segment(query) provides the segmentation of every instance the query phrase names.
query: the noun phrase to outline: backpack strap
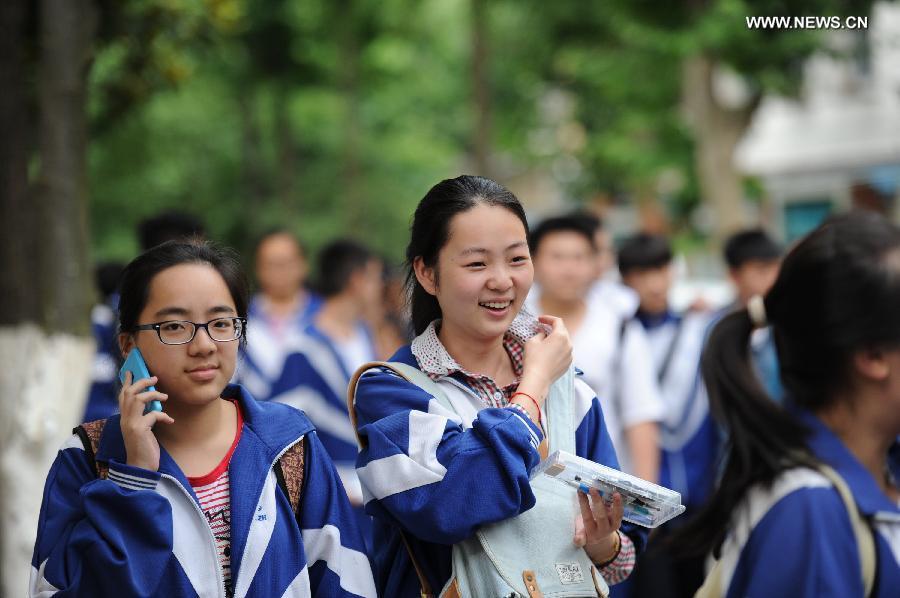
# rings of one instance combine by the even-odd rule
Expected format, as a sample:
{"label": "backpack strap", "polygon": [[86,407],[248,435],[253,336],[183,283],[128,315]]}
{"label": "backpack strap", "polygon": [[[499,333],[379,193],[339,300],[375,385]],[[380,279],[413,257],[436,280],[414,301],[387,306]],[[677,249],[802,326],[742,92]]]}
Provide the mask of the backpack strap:
{"label": "backpack strap", "polygon": [[108,476],[108,465],[106,462],[96,461],[96,455],[107,419],[101,419],[81,424],[73,429],[73,433],[79,436],[92,467],[95,471],[99,479],[106,479]]}
{"label": "backpack strap", "polygon": [[[348,385],[347,403],[349,416],[360,448],[366,448],[367,442],[365,438],[360,435],[358,428],[358,420],[355,408],[356,389],[360,378],[366,371],[376,368],[384,368],[393,372],[405,380],[413,384],[419,385],[396,366],[401,364],[378,361],[372,361],[364,364],[355,371]],[[434,593],[422,569],[402,528],[397,526],[401,539],[419,580],[421,598],[434,598]],[[428,393],[430,389],[422,388]],[[428,382],[434,384],[429,378]],[[442,391],[437,391],[442,395]]]}
{"label": "backpack strap", "polygon": [[305,473],[305,454],[306,438],[305,436],[289,447],[279,458],[275,463],[273,467],[276,477],[277,483],[288,498],[295,516],[299,516],[299,508],[302,496]]}
{"label": "backpack strap", "polygon": [[861,566],[861,572],[864,589],[864,596],[870,596],[874,587],[876,571],[876,551],[873,530],[861,514],[850,489],[841,475],[830,467],[824,464],[817,464],[817,470],[829,479],[839,493],[848,513],[856,540]]}
{"label": "backpack strap", "polygon": [[[303,489],[305,466],[305,451],[306,437],[302,439],[287,449],[275,463],[274,467],[277,483],[288,498],[295,515],[299,515],[299,507]],[[102,419],[82,424],[73,429],[73,433],[79,436],[89,460],[99,479],[106,479],[108,475],[108,463],[96,460],[96,455],[106,420]]]}

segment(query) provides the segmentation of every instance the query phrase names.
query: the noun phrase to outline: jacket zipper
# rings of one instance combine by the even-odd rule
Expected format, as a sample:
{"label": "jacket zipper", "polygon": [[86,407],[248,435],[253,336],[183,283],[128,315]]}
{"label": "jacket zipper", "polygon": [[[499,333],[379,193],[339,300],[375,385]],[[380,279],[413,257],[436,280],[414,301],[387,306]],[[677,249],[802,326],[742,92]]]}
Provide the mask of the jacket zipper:
{"label": "jacket zipper", "polygon": [[193,506],[195,511],[201,518],[208,533],[213,551],[214,555],[214,561],[217,565],[216,570],[217,579],[220,591],[221,598],[227,598],[224,577],[222,571],[215,539],[214,535],[202,510],[187,491],[176,478],[167,474],[161,474],[161,477],[165,478],[173,482]]}

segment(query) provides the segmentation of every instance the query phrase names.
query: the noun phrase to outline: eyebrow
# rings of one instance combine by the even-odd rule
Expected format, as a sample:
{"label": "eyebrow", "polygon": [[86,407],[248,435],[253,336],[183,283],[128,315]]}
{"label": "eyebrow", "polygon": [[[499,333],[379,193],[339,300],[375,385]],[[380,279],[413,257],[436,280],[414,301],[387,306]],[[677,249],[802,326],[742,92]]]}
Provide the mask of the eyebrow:
{"label": "eyebrow", "polygon": [[[490,252],[487,249],[479,247],[471,247],[462,251],[460,255],[463,256],[467,256],[473,254],[485,254]],[[504,252],[523,247],[527,246],[527,243],[524,241],[519,241],[512,244],[507,247]]]}
{"label": "eyebrow", "polygon": [[[187,309],[180,307],[173,306],[161,309],[154,314],[154,317],[158,317],[175,316],[186,317],[190,314]],[[235,309],[226,305],[221,305],[210,308],[206,313],[210,315],[235,313]]]}

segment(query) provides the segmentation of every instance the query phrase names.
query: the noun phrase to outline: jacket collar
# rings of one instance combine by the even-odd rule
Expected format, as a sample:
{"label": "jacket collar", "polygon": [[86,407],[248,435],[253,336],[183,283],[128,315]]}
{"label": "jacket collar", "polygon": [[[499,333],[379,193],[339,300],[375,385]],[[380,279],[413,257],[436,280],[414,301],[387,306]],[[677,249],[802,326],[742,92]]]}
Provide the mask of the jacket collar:
{"label": "jacket collar", "polygon": [[[833,432],[818,418],[806,411],[801,411],[798,415],[811,431],[811,435],[807,439],[808,445],[815,456],[838,472],[850,488],[860,510],[865,516],[872,516],[878,513],[887,514],[892,518],[900,517],[900,506],[892,502],[882,491],[871,475]],[[900,470],[900,444],[895,443],[889,454],[889,466],[892,471]]]}
{"label": "jacket collar", "polygon": [[[313,430],[314,426],[302,412],[278,403],[266,403],[257,401],[242,386],[230,384],[222,393],[222,398],[236,400],[241,408],[244,419],[245,433],[247,428],[253,433],[249,436],[257,437],[265,449],[266,457],[273,461],[285,449],[302,436]],[[126,453],[120,425],[120,416],[116,414],[108,419],[103,431],[95,459],[106,462],[113,460],[122,463],[126,463]],[[185,486],[190,487],[186,479],[168,453],[161,447],[160,467],[159,472],[171,475],[180,480]],[[248,434],[242,435],[239,445],[243,444]]]}

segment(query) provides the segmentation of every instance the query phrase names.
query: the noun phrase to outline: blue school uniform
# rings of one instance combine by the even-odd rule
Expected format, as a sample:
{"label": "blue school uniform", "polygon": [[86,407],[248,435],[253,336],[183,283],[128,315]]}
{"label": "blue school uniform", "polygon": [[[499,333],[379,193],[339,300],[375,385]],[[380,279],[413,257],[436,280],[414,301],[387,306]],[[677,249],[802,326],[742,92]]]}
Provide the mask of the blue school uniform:
{"label": "blue school uniform", "polygon": [[[32,562],[30,595],[213,597],[227,598],[215,540],[191,485],[172,458],[162,448],[159,472],[128,466],[118,416],[108,418],[97,451],[97,460],[109,462],[109,478],[98,480],[91,457],[76,434],[63,445],[47,477]],[[307,417],[286,405],[257,402],[239,386],[231,385],[224,390],[223,397],[237,400],[244,417],[244,428],[229,464],[230,493],[232,590],[235,598],[247,596],[376,596],[371,570],[348,500],[333,466]],[[273,467],[284,451],[306,437],[304,482],[298,517],[278,484]]]}
{"label": "blue school uniform", "polygon": [[[356,459],[358,450],[356,436],[348,414],[346,396],[348,383],[353,372],[364,363],[346,363],[335,343],[313,324],[308,324],[300,334],[294,336],[286,346],[286,354],[281,374],[272,384],[269,400],[288,404],[303,411],[316,427],[318,436],[334,463],[348,493],[354,501],[362,502],[362,494],[355,468]],[[357,510],[358,522],[367,541],[370,537],[371,520],[360,506]],[[357,331],[365,338],[369,348],[369,354],[365,362],[375,359],[375,349],[367,329],[360,323]]]}
{"label": "blue school uniform", "polygon": [[322,301],[318,295],[309,293],[305,304],[276,328],[263,309],[263,299],[258,295],[253,297],[248,308],[247,345],[240,349],[238,365],[233,381],[242,385],[259,400],[269,400],[273,395],[272,386],[282,374],[286,355],[286,346],[292,337],[302,331],[321,307]]}
{"label": "blue school uniform", "polygon": [[[829,596],[863,596],[863,586],[858,548],[847,510],[837,491],[822,474],[808,468],[797,468],[781,473],[769,488],[756,487],[747,493],[743,503],[733,518],[736,526],[731,528],[722,553],[738,555],[722,570],[722,595],[728,598],[787,596],[799,598]],[[875,535],[876,563],[875,586],[871,595],[877,598],[896,597],[900,591],[900,507],[886,496],[869,473],[833,432],[812,414],[801,412],[799,417],[813,431],[808,443],[813,454],[840,474],[850,489],[861,513],[870,523]],[[891,471],[900,471],[900,445],[895,444],[889,455]]]}
{"label": "blue school uniform", "polygon": [[[419,596],[420,583],[398,530],[401,526],[431,587],[437,591],[450,579],[452,545],[473,535],[478,526],[511,518],[533,507],[536,502],[529,483],[529,471],[540,461],[537,447],[542,439],[541,429],[511,408],[475,408],[481,401],[472,389],[452,375],[441,378],[437,383],[459,397],[461,408],[472,416],[469,422],[444,408],[425,391],[388,371],[374,368],[361,376],[356,392],[357,429],[367,444],[358,457],[357,467],[366,501],[366,510],[375,517],[375,546],[373,556],[377,575],[376,585],[381,595],[395,597]],[[607,432],[599,402],[584,382],[576,381],[577,405],[576,454],[594,461],[618,468],[618,461]],[[646,543],[646,530],[626,523],[621,526],[639,552]],[[390,360],[421,369],[410,347],[405,345]]]}
{"label": "blue school uniform", "polygon": [[106,418],[118,412],[118,384],[119,350],[116,337],[116,311],[119,297],[113,296],[109,302],[95,305],[91,312],[92,331],[96,346],[92,367],[91,383],[86,406],[82,421],[92,421]]}
{"label": "blue school uniform", "polygon": [[678,314],[667,312],[654,318],[639,312],[638,319],[645,328],[653,357],[661,391],[665,402],[665,415],[660,424],[661,461],[660,466],[660,484],[681,493],[683,503],[691,510],[700,507],[710,494],[716,478],[716,463],[721,449],[720,434],[710,413],[708,399],[700,368],[700,360],[712,319],[711,315],[699,313]]}

